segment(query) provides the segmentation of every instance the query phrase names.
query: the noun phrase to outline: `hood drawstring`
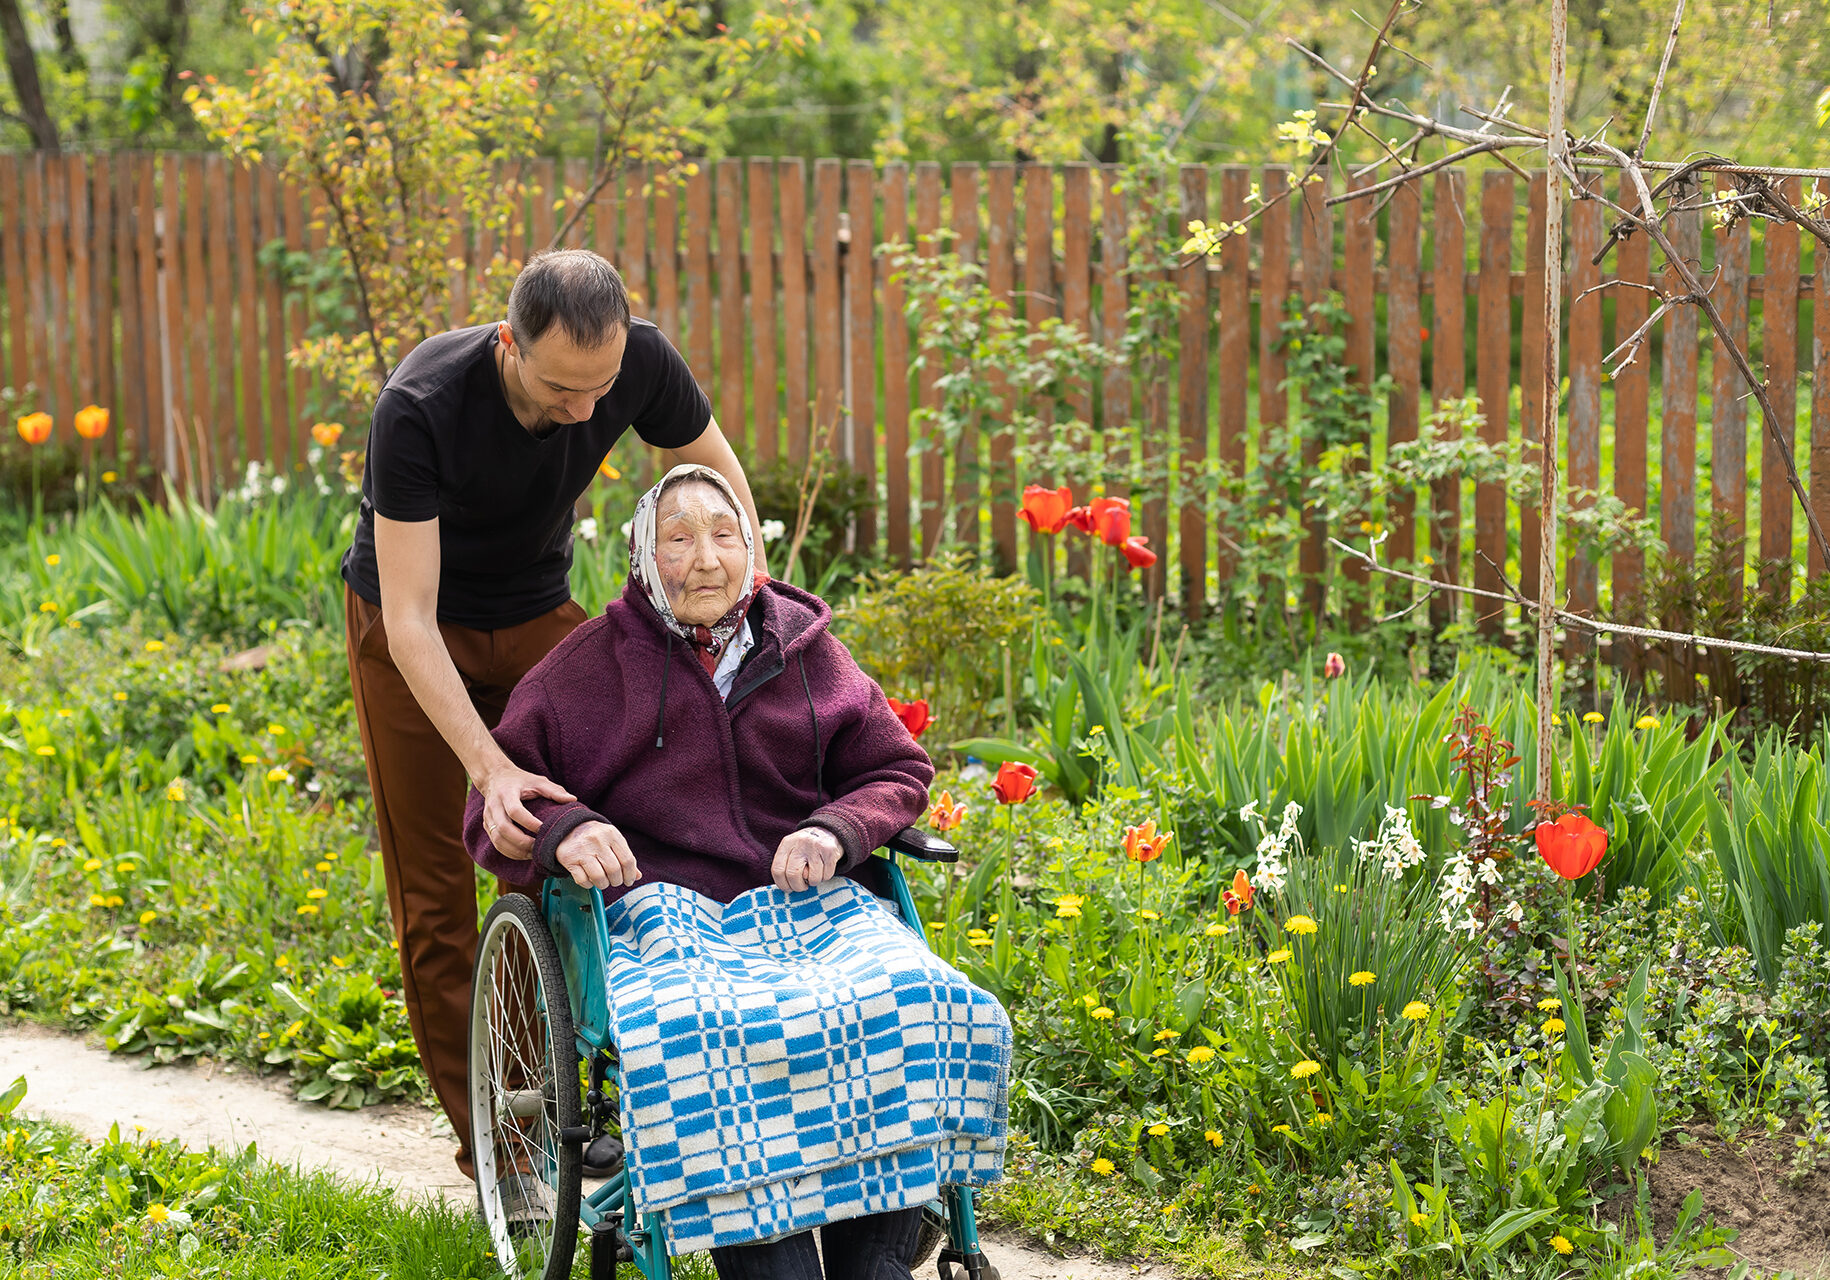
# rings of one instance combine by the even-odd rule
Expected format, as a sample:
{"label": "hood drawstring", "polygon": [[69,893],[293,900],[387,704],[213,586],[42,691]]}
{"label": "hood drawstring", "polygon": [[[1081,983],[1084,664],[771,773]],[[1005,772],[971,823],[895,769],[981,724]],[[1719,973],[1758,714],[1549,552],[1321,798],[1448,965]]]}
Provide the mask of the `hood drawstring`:
{"label": "hood drawstring", "polygon": [[816,757],[816,790],[819,806],[823,807],[827,801],[823,786],[823,746],[820,736],[817,713],[805,667],[804,654],[797,654],[797,660],[812,721],[814,742]]}
{"label": "hood drawstring", "polygon": [[660,696],[660,704],[657,720],[657,733],[655,748],[659,750],[664,748],[664,723],[668,673],[671,666],[671,655],[674,639],[673,633],[670,629],[667,634],[667,647],[664,662]]}

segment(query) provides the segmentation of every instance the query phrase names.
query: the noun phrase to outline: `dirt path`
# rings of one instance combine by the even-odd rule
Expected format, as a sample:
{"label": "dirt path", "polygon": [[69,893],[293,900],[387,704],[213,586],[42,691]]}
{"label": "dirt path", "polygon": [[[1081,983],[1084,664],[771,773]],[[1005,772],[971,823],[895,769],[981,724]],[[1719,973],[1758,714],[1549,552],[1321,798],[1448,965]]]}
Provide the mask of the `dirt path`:
{"label": "dirt path", "polygon": [[[347,1113],[295,1101],[282,1079],[260,1079],[232,1066],[204,1065],[145,1068],[140,1061],[115,1056],[73,1037],[20,1023],[0,1022],[0,1090],[22,1074],[29,1080],[24,1112],[68,1125],[91,1139],[104,1138],[113,1124],[181,1142],[189,1147],[233,1150],[255,1142],[263,1158],[282,1165],[327,1169],[357,1181],[376,1179],[404,1194],[439,1196],[468,1207],[475,1193],[451,1162],[452,1141],[448,1130],[431,1111],[421,1107],[388,1106]],[[1169,1280],[1165,1268],[1112,1264],[1084,1258],[1058,1259],[1037,1245],[1003,1232],[987,1237],[987,1252],[1007,1280],[1114,1280],[1145,1275]]]}

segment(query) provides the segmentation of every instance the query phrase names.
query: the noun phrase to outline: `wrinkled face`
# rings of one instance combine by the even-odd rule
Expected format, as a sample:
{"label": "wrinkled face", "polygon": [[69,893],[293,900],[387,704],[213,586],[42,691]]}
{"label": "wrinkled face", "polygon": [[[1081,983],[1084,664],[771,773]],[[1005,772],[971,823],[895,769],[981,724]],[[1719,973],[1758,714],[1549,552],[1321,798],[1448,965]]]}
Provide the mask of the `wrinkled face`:
{"label": "wrinkled face", "polygon": [[507,350],[516,358],[521,386],[540,411],[540,420],[530,429],[539,434],[549,426],[582,422],[590,417],[598,400],[607,393],[619,377],[627,341],[627,327],[619,328],[602,346],[589,350],[579,347],[559,325],[552,326],[535,344],[517,343],[505,322],[498,329]]}
{"label": "wrinkled face", "polygon": [[657,513],[657,566],[668,601],[677,620],[688,625],[711,625],[728,612],[742,595],[749,558],[737,513],[724,494],[713,485],[701,480],[688,480],[664,492]]}

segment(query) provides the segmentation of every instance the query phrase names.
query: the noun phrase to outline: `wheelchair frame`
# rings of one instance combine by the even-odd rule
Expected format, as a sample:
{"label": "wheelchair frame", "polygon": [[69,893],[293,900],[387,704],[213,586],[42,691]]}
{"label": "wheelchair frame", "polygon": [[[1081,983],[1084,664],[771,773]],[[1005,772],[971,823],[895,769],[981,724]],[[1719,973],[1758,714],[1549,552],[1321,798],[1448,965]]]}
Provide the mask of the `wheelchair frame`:
{"label": "wheelchair frame", "polygon": [[[548,1006],[544,975],[540,984],[540,1024],[551,1042],[557,1021],[570,1027],[574,1058],[549,1049],[556,1065],[571,1061],[573,1077],[581,1058],[590,1071],[581,1125],[550,1127],[560,1145],[570,1145],[578,1152],[611,1130],[616,1110],[602,1088],[617,1066],[604,976],[610,945],[602,890],[583,890],[567,879],[553,877],[539,890],[538,914],[558,955],[558,978],[569,1019],[557,1020]],[[564,1202],[554,1205],[555,1245],[571,1217],[569,1246],[549,1256],[573,1257],[580,1226],[590,1234],[592,1280],[614,1280],[619,1262],[631,1262],[646,1280],[671,1280],[672,1268],[658,1214],[638,1212],[629,1193],[626,1164],[619,1157],[613,1174],[594,1189],[578,1196],[575,1217]],[[936,1262],[941,1280],[998,1280],[998,1273],[981,1252],[972,1190],[951,1185],[927,1209],[944,1219],[944,1233]],[[955,847],[927,833],[909,827],[879,851],[899,916],[928,943],[897,854],[940,862],[958,861]],[[474,975],[470,1089],[474,1108],[482,1101],[477,1082],[479,1021],[473,1004],[488,998],[485,948],[480,946]],[[480,1195],[486,1224],[491,1225],[491,1186],[484,1185],[484,1171],[496,1162],[483,1160],[481,1117],[475,1117]],[[560,1110],[557,1079],[551,1093],[541,1090],[548,1118]],[[511,1280],[540,1280],[502,1260],[504,1272]],[[549,1174],[561,1169],[559,1150],[543,1150]]]}

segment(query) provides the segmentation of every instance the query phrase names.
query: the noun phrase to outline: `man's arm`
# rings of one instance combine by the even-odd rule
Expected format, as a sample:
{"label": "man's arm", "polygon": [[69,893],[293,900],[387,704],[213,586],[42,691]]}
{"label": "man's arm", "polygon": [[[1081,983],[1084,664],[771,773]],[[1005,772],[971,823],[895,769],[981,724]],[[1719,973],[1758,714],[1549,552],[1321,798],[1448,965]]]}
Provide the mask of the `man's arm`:
{"label": "man's arm", "polygon": [[576,798],[548,779],[519,769],[501,750],[472,704],[438,629],[437,604],[441,559],[437,519],[414,522],[395,521],[375,515],[376,558],[382,598],[382,621],[392,658],[417,702],[459,759],[485,801],[485,823],[497,848],[508,858],[529,859],[540,823],[521,803],[525,796],[540,795],[568,803]]}
{"label": "man's arm", "polygon": [[750,487],[742,467],[714,417],[695,441],[679,448],[662,451],[670,467],[682,464],[693,464],[706,466],[717,471],[729,481],[748,515],[755,538],[755,553],[758,567],[767,570],[765,550],[761,532],[761,523]]}

